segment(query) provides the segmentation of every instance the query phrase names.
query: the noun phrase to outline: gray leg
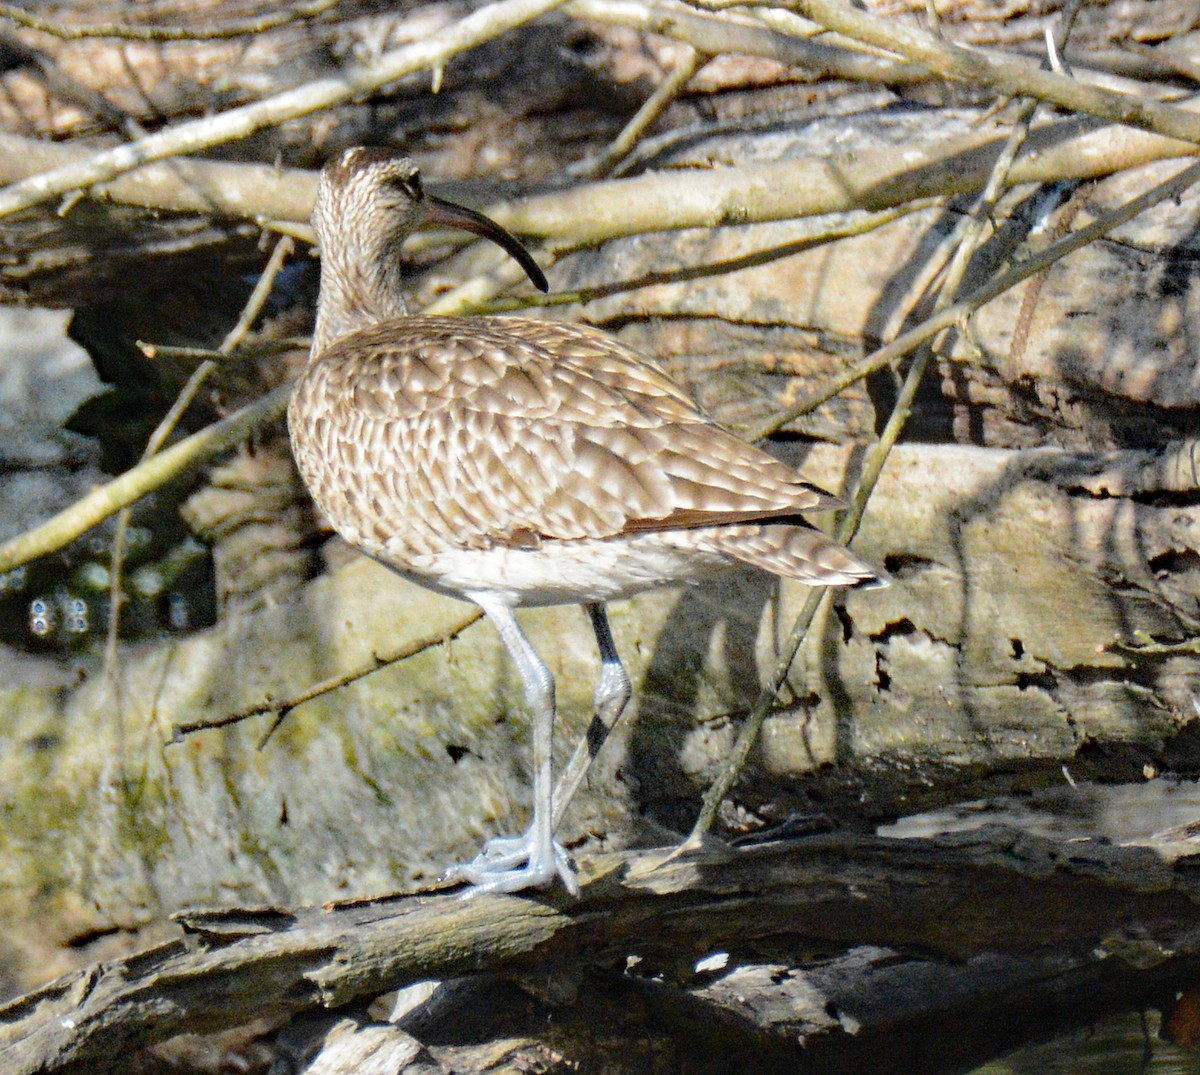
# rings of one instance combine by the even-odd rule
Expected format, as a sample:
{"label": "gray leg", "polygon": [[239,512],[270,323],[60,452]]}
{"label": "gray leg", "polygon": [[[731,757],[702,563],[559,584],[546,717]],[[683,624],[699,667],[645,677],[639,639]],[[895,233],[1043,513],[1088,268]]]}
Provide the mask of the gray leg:
{"label": "gray leg", "polygon": [[511,608],[490,594],[469,594],[494,624],[521,678],[531,719],[533,747],[533,818],[529,830],[521,837],[489,841],[482,854],[471,863],[453,868],[447,877],[468,881],[475,886],[472,892],[514,892],[529,887],[545,887],[558,876],[573,895],[579,891],[575,876],[565,851],[553,841],[552,788],[552,739],[555,716],[555,687],[552,674],[536,652],[521,628]]}
{"label": "gray leg", "polygon": [[589,770],[591,764],[628,703],[632,690],[630,679],[622,664],[613,639],[604,604],[600,602],[590,602],[584,606],[590,618],[597,641],[602,664],[593,700],[594,715],[584,738],[577,747],[555,788],[553,802],[553,826],[556,831],[568,806]]}

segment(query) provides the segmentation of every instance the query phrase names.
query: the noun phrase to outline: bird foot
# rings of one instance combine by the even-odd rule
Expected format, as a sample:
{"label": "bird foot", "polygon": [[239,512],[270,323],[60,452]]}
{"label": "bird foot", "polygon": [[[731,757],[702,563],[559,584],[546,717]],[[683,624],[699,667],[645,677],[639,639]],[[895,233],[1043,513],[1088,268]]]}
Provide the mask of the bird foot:
{"label": "bird foot", "polygon": [[444,880],[467,882],[471,887],[461,894],[466,898],[488,892],[513,893],[528,888],[545,888],[557,877],[572,896],[578,896],[578,884],[575,871],[565,849],[556,841],[552,841],[549,848],[540,848],[532,831],[520,837],[497,837],[487,841],[479,855],[469,863],[455,866],[447,871]]}

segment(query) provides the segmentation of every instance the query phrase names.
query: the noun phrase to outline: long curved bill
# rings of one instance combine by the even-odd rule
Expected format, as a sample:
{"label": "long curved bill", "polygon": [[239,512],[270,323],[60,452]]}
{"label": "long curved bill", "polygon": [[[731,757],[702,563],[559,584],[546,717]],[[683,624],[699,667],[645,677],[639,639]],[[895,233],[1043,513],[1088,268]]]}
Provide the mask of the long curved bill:
{"label": "long curved bill", "polygon": [[493,241],[518,262],[534,286],[543,292],[547,292],[549,287],[546,277],[529,252],[516,238],[491,219],[478,212],[445,200],[426,194],[424,199],[427,206],[426,223],[463,229]]}

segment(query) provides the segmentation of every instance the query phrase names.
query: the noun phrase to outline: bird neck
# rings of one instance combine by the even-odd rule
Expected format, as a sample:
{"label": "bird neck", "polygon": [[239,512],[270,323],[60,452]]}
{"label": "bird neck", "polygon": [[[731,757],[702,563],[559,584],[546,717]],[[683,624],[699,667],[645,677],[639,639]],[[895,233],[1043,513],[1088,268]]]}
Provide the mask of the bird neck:
{"label": "bird neck", "polygon": [[359,249],[348,251],[330,247],[323,251],[316,319],[310,354],[315,358],[338,339],[347,334],[392,319],[408,316],[409,312],[404,296],[400,260],[390,243],[384,243],[381,252]]}

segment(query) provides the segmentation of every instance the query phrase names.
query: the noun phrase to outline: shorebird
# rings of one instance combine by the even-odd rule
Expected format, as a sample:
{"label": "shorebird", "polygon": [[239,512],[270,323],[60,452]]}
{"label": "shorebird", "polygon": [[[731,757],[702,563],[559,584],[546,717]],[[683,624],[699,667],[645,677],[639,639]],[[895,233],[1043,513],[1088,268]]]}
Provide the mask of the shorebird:
{"label": "shorebird", "polygon": [[410,316],[404,299],[399,246],[412,229],[431,223],[466,228],[499,243],[544,291],[545,276],[518,241],[488,218],[425,193],[415,164],[388,149],[348,149],[323,169],[312,219],[321,251],[320,287],[311,355],[290,402],[288,421],[297,467],[317,504],[346,542],[424,587],[478,604],[493,623],[520,675],[532,724],[533,818],[524,836],[490,840],[475,860],[449,873],[481,892],[543,887],[559,877],[570,893],[578,890],[573,865],[554,836],[555,812],[574,788],[554,793],[551,754],[555,707],[555,681],[513,614],[518,607],[579,603],[586,608],[600,649],[601,669],[594,701],[598,718],[610,727],[630,699],[631,685],[613,641],[605,610],[608,601],[743,563],[813,585],[880,584],[879,573],[805,521],[801,514],[843,506],[784,463],[721,428],[652,361],[596,329],[576,324],[501,317]]}

